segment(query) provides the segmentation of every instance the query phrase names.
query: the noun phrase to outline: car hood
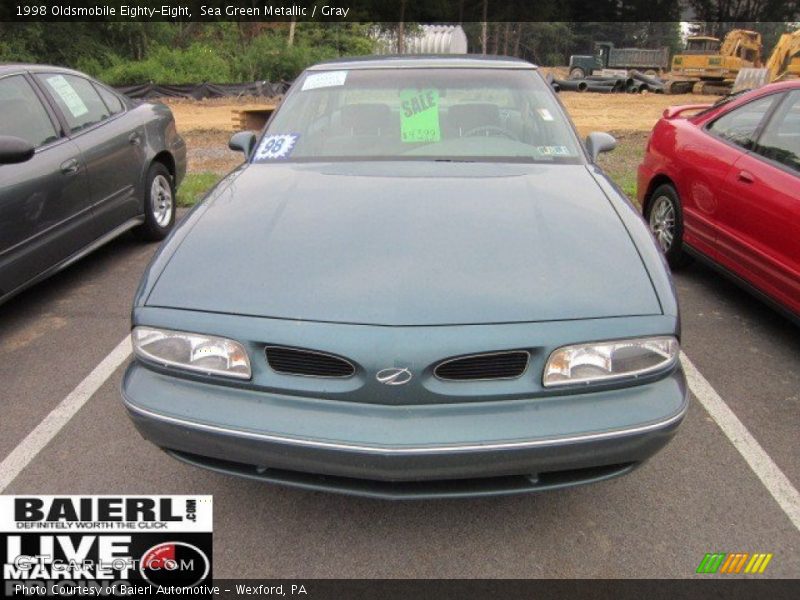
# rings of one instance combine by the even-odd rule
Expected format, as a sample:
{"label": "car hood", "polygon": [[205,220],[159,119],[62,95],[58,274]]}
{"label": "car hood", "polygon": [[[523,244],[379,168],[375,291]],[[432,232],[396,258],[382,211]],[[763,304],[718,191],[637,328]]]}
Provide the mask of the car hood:
{"label": "car hood", "polygon": [[629,234],[611,204],[584,165],[530,165],[411,161],[399,163],[257,164],[245,167],[227,186],[217,190],[169,260],[147,300],[147,305],[288,319],[384,325],[436,325],[542,321],[660,314],[660,305],[647,272]]}

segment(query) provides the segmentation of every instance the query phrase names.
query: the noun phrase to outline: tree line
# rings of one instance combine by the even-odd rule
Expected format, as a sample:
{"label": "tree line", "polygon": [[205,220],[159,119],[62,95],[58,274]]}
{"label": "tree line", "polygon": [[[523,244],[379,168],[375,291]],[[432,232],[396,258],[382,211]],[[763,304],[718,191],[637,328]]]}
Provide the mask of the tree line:
{"label": "tree line", "polygon": [[[259,80],[291,80],[308,64],[336,57],[375,53],[382,35],[394,36],[401,48],[406,37],[420,33],[416,23],[210,22],[191,22],[0,23],[0,60],[45,63],[77,68],[114,85],[149,82],[162,83],[239,82]],[[667,46],[673,54],[682,48],[680,23],[676,21],[652,22],[500,22],[463,22],[470,52],[516,56],[541,65],[554,66],[567,64],[570,55],[592,53],[594,41],[609,41],[618,46],[652,48]],[[696,21],[691,32],[720,35],[734,27],[751,28],[761,31],[765,41],[765,59],[779,35],[792,26],[784,22],[714,21]]]}

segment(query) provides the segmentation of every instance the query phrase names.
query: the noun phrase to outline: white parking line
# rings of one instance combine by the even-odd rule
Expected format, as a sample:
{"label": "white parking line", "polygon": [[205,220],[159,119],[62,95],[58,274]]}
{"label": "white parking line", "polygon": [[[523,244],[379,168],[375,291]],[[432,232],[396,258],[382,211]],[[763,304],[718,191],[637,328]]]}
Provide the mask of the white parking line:
{"label": "white parking line", "polygon": [[114,372],[131,355],[131,340],[128,334],[97,367],[38,424],[0,464],[0,494],[4,491],[17,476],[59,432]]}
{"label": "white parking line", "polygon": [[[681,352],[681,359],[691,391],[745,460],[798,530],[800,530],[800,494],[781,470],[685,354]],[[0,464],[0,494],[4,491],[18,475],[58,433],[85,404],[115,371],[131,354],[131,336],[126,336],[94,370],[40,422]]]}
{"label": "white parking line", "polygon": [[798,530],[800,530],[800,493],[762,447],[685,354],[681,352],[681,359],[691,391],[745,460]]}

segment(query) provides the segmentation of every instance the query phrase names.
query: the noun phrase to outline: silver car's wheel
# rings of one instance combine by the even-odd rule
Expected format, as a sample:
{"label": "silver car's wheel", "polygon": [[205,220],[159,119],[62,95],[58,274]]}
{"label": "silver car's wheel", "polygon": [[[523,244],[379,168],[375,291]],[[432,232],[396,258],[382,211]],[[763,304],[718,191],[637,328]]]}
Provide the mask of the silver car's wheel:
{"label": "silver car's wheel", "polygon": [[143,239],[151,241],[156,241],[164,239],[174,225],[176,206],[174,181],[173,176],[164,164],[159,162],[154,162],[148,170],[144,188],[143,206],[144,222],[133,231]]}
{"label": "silver car's wheel", "polygon": [[664,253],[668,253],[672,247],[675,238],[676,216],[676,212],[675,207],[671,199],[665,195],[661,195],[654,199],[649,219],[650,228]]}
{"label": "silver car's wheel", "polygon": [[170,183],[164,175],[160,174],[153,179],[151,186],[151,207],[153,218],[160,227],[166,227],[170,222],[172,218],[173,206],[173,198],[172,189]]}

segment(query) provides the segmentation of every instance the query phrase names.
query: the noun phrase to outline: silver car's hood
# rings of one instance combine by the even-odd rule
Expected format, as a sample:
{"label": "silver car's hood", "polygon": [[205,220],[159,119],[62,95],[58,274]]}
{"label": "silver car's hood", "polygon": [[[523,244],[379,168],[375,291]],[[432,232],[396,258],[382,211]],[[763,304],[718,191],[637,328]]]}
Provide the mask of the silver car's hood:
{"label": "silver car's hood", "polygon": [[291,319],[389,325],[443,325],[558,320],[660,314],[659,301],[629,233],[584,165],[514,165],[416,162],[396,163],[368,163],[251,165],[207,201],[211,203],[175,251],[147,300],[147,305]]}

